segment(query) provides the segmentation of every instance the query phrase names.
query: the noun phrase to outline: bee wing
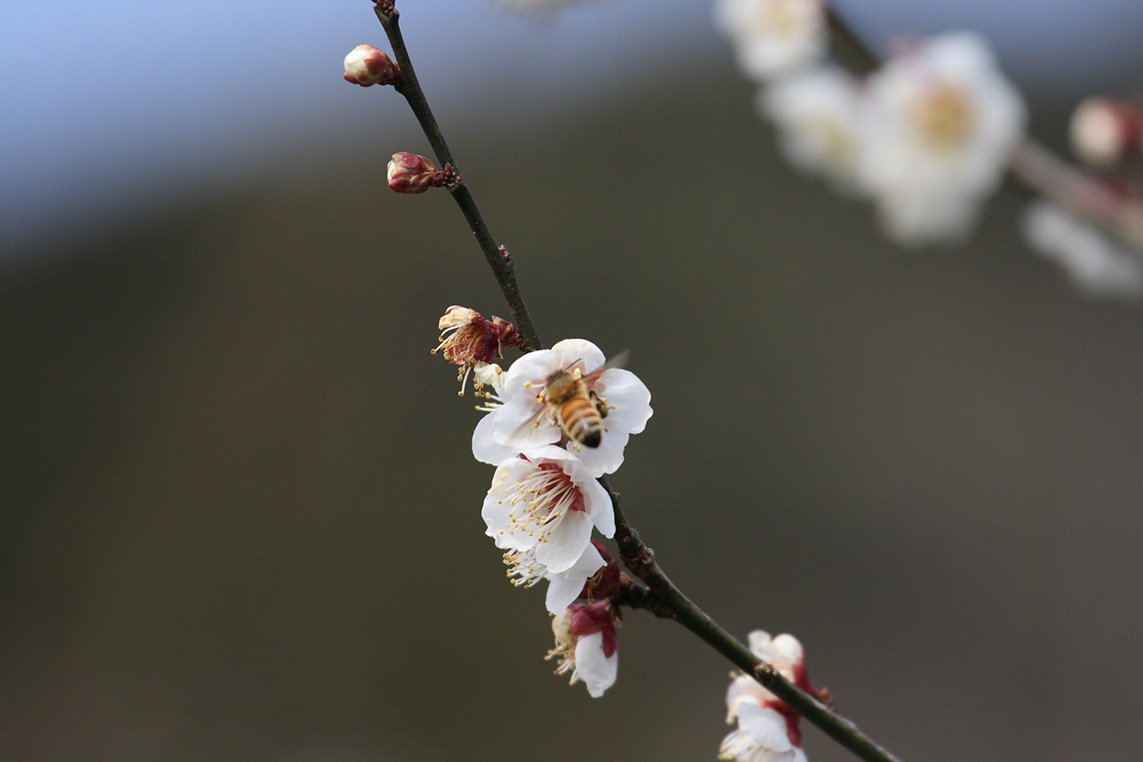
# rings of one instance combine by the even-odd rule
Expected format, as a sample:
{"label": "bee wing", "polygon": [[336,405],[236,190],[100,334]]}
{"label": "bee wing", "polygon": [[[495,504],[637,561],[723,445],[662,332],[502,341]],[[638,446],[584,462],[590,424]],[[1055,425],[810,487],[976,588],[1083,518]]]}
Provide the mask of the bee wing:
{"label": "bee wing", "polygon": [[[541,404],[540,408],[517,427],[513,431],[509,438],[515,445],[537,445],[550,444],[550,441],[542,441],[533,443],[524,441],[532,439],[532,433],[528,430],[537,430],[545,425],[545,418],[549,413],[549,408],[547,404]],[[558,422],[549,424],[558,426]]]}
{"label": "bee wing", "polygon": [[595,380],[607,370],[614,368],[620,368],[624,367],[630,354],[629,349],[624,351],[610,358],[600,367],[588,374],[581,376],[584,382],[589,383]]}

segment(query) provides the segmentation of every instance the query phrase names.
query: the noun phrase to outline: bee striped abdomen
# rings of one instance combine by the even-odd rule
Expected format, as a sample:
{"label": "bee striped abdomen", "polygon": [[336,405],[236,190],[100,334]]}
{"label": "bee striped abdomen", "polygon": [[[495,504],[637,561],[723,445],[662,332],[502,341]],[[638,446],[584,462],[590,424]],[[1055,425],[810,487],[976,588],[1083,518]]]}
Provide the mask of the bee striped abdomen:
{"label": "bee striped abdomen", "polygon": [[603,430],[602,418],[595,404],[584,394],[569,400],[560,407],[559,412],[560,423],[570,439],[589,447],[594,448],[599,446]]}

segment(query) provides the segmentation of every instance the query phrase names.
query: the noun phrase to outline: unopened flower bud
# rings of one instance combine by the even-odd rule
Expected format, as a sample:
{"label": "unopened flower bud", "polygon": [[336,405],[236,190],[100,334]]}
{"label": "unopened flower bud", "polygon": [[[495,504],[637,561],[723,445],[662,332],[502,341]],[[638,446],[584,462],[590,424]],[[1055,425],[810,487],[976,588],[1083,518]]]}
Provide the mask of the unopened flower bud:
{"label": "unopened flower bud", "polygon": [[1131,148],[1139,143],[1140,130],[1143,125],[1143,115],[1128,104],[1105,98],[1094,97],[1083,101],[1073,114],[1069,126],[1069,136],[1073,150],[1085,163],[1098,168],[1112,168],[1120,163]]}
{"label": "unopened flower bud", "polygon": [[356,47],[347,55],[344,61],[345,72],[344,79],[349,82],[363,86],[370,86],[375,84],[388,85],[393,84],[400,78],[399,67],[390,59],[386,53],[370,45],[364,44]]}
{"label": "unopened flower bud", "polygon": [[397,193],[414,194],[425,192],[430,188],[443,186],[446,182],[445,172],[438,170],[428,158],[411,153],[402,152],[394,154],[388,165],[387,177],[389,188]]}

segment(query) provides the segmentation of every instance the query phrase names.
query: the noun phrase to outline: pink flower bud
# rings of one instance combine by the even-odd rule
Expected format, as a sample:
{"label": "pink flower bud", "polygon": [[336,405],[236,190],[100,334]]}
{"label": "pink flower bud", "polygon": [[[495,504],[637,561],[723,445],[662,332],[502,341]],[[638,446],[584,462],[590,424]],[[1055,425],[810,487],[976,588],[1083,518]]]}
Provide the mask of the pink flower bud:
{"label": "pink flower bud", "polygon": [[1128,104],[1105,98],[1094,97],[1083,101],[1073,114],[1069,126],[1069,134],[1073,150],[1085,162],[1092,166],[1100,168],[1111,168],[1122,162],[1128,151],[1139,142],[1143,116]]}
{"label": "pink flower bud", "polygon": [[345,72],[344,79],[349,82],[363,86],[370,86],[376,84],[387,85],[394,84],[399,78],[400,74],[398,66],[382,51],[377,49],[372,46],[363,44],[356,47],[347,55],[344,61]]}
{"label": "pink flower bud", "polygon": [[423,193],[432,187],[438,187],[445,184],[445,173],[437,169],[429,159],[412,153],[402,152],[394,154],[388,165],[387,177],[390,189],[398,193],[411,194]]}

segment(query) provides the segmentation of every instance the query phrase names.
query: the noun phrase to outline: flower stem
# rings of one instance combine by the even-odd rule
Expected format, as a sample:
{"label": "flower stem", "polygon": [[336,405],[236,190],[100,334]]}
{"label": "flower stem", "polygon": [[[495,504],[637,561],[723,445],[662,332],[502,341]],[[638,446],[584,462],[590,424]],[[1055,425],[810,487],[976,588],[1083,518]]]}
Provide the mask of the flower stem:
{"label": "flower stem", "polygon": [[[511,310],[513,320],[528,351],[543,349],[542,344],[519,289],[514,272],[514,265],[508,252],[496,243],[466,183],[461,179],[450,192],[468,223],[494,275]],[[400,80],[394,86],[409,104],[442,167],[450,165],[459,171],[455,160],[439,127],[418,81],[399,26],[399,13],[389,5],[387,10],[380,4],[374,9],[388,37],[401,72]]]}

